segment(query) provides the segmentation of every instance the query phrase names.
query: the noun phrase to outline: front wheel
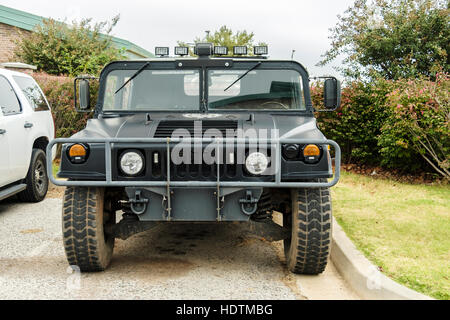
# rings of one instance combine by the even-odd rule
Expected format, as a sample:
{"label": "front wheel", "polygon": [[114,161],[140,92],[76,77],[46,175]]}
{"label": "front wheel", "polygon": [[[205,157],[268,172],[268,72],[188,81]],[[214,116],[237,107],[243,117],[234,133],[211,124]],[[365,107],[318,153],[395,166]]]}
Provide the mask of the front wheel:
{"label": "front wheel", "polygon": [[27,186],[25,190],[18,194],[20,200],[26,202],[38,202],[42,201],[45,197],[47,193],[49,184],[46,167],[46,156],[44,152],[40,149],[33,149],[32,152],[30,166],[26,177],[25,182]]}
{"label": "front wheel", "polygon": [[284,240],[284,249],[288,268],[292,273],[315,275],[322,273],[326,267],[330,250],[332,238],[331,229],[332,219],[331,198],[329,188],[303,188],[291,190],[291,212],[283,214],[283,223],[285,227],[290,227],[292,231],[291,238]]}
{"label": "front wheel", "polygon": [[68,263],[72,266],[78,266],[82,272],[92,272],[105,270],[109,264],[112,257],[114,245],[114,237],[105,234],[105,230],[108,225],[115,223],[114,211],[107,211],[108,205],[105,206],[105,188],[85,187],[67,187],[64,195],[63,212],[63,236],[64,246]]}

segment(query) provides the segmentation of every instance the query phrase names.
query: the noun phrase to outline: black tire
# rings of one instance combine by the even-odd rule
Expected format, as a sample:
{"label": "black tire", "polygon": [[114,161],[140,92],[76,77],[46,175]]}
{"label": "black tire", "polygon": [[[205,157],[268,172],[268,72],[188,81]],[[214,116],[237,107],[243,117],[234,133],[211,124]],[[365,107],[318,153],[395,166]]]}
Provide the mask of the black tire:
{"label": "black tire", "polygon": [[291,238],[284,241],[284,248],[287,266],[290,271],[297,274],[301,274],[316,275],[322,273],[326,267],[331,247],[332,235],[332,213],[330,192],[328,188],[306,188],[291,190],[292,213],[283,215],[283,223],[285,227],[290,227],[292,231]]}
{"label": "black tire", "polygon": [[78,266],[82,272],[91,272],[104,271],[108,266],[112,257],[114,245],[114,237],[107,236],[104,231],[106,225],[115,223],[114,213],[104,210],[105,200],[105,189],[101,188],[67,187],[64,195],[63,212],[63,237],[65,252],[69,265],[74,266]]}
{"label": "black tire", "polygon": [[32,153],[31,158],[30,166],[25,180],[27,187],[25,190],[18,194],[19,200],[26,202],[34,202],[34,203],[42,201],[45,197],[47,193],[49,184],[46,166],[46,156],[43,150],[39,149],[33,149]]}

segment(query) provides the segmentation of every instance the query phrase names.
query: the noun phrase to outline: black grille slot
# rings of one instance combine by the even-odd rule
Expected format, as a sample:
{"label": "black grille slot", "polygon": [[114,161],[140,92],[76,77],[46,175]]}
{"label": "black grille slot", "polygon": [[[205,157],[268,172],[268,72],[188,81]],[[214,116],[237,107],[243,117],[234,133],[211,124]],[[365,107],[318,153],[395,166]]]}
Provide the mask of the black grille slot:
{"label": "black grille slot", "polygon": [[238,125],[237,121],[226,120],[204,121],[189,121],[180,120],[176,121],[161,121],[155,133],[154,138],[162,138],[171,137],[173,132],[177,129],[186,129],[190,133],[191,137],[199,138],[200,130],[198,133],[194,132],[195,125],[201,124],[202,129],[201,133],[202,137],[208,129],[214,129],[219,130],[224,138],[230,136],[227,136],[227,130],[234,130],[234,134],[230,137],[234,137],[237,129]]}

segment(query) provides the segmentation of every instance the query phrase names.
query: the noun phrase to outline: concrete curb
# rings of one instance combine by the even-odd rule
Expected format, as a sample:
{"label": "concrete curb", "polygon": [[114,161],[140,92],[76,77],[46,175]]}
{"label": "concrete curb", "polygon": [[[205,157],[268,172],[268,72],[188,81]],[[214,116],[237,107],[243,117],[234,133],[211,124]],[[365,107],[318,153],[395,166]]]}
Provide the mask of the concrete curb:
{"label": "concrete curb", "polygon": [[334,218],[333,221],[333,240],[331,252],[331,259],[335,265],[339,272],[357,294],[363,299],[376,300],[431,300],[433,299],[399,284],[381,273],[354,245]]}

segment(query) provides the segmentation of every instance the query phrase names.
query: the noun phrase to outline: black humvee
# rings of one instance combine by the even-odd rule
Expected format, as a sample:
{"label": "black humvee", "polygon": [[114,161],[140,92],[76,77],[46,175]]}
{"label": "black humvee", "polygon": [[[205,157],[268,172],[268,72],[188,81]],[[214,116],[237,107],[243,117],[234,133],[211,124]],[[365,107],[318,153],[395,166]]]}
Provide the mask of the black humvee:
{"label": "black humvee", "polygon": [[[84,129],[68,139],[55,139],[47,147],[47,159],[51,159],[52,145],[62,144],[59,178],[49,177],[54,184],[67,186],[63,202],[63,240],[68,262],[85,272],[105,270],[111,260],[115,238],[125,239],[163,223],[194,222],[212,222],[216,223],[247,222],[249,231],[273,241],[283,240],[288,268],[294,273],[318,274],[324,271],[330,251],[332,215],[330,190],[339,180],[340,148],[334,141],[327,140],[317,127],[309,87],[310,78],[305,68],[295,61],[270,60],[262,56],[227,56],[226,48],[203,43],[195,46],[196,57],[159,58],[133,61],[119,61],[108,64],[101,73],[98,97],[93,116]],[[324,81],[324,109],[334,110],[340,103],[340,82],[331,76]],[[81,111],[91,111],[89,85],[91,77],[80,77],[75,80],[76,96]],[[274,211],[283,215],[282,225],[273,222]],[[336,171],[333,178],[331,146],[334,150]],[[177,47],[175,52],[185,56],[188,49]],[[161,56],[168,54],[168,48],[156,48]],[[264,53],[268,48],[255,46],[255,53]],[[235,47],[235,53],[245,53],[246,47]],[[123,212],[121,220],[116,222],[116,212]],[[52,173],[52,162],[48,160],[48,170]]]}

